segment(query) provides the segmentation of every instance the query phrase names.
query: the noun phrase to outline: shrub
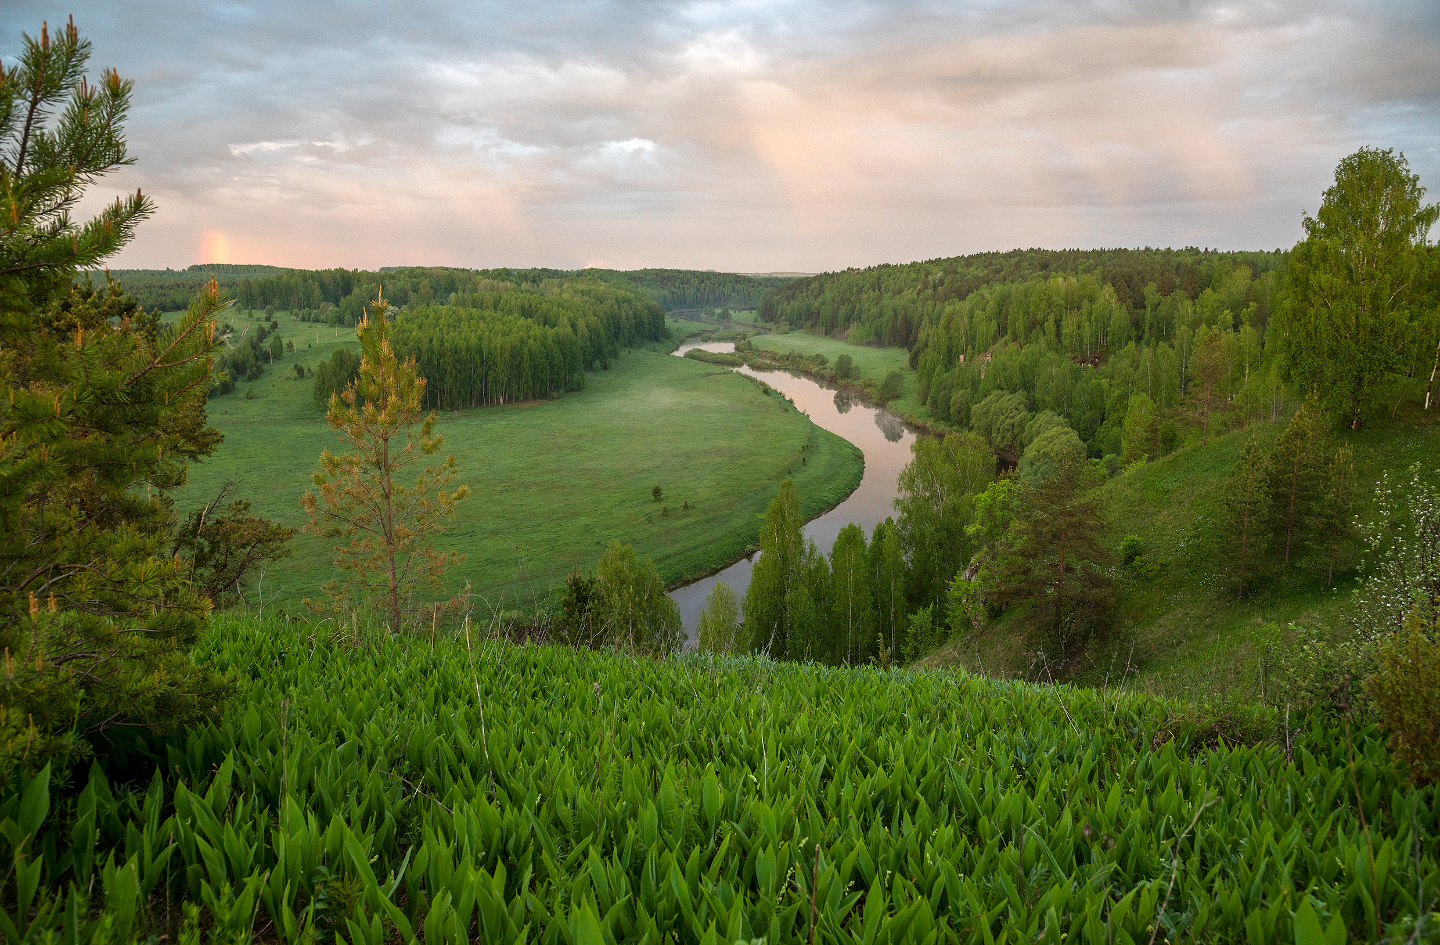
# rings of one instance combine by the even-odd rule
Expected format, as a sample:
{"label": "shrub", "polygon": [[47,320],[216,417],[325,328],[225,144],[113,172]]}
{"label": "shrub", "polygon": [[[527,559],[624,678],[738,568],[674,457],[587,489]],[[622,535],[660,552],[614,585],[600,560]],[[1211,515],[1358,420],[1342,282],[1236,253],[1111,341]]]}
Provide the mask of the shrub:
{"label": "shrub", "polygon": [[1422,787],[1440,780],[1440,692],[1440,643],[1435,639],[1440,632],[1440,622],[1432,623],[1427,634],[1417,615],[1412,614],[1403,632],[1387,638],[1377,648],[1377,669],[1366,681],[1365,686],[1390,736],[1389,744],[1396,757],[1406,764],[1413,782]]}
{"label": "shrub", "polygon": [[1143,540],[1136,535],[1130,534],[1123,539],[1120,548],[1121,564],[1126,567],[1130,567],[1135,564],[1137,560],[1143,556],[1145,550]]}

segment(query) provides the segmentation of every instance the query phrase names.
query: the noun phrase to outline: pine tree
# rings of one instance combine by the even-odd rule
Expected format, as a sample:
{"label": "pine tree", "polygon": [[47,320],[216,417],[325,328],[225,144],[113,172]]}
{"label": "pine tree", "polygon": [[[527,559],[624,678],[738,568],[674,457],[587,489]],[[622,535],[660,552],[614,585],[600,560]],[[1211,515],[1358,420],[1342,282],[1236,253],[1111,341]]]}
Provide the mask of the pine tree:
{"label": "pine tree", "polygon": [[1098,483],[1094,470],[1084,458],[1065,453],[1056,463],[1055,473],[1035,488],[1027,488],[994,561],[988,567],[987,599],[1003,607],[1028,602],[1021,621],[1044,629],[1066,653],[1108,619],[1114,596],[1113,584],[1105,569],[1112,564],[1112,555],[1099,543],[1103,525],[1094,488]]}
{"label": "pine tree", "polygon": [[1219,537],[1222,548],[1221,557],[1233,570],[1237,584],[1237,598],[1243,598],[1247,576],[1254,580],[1255,562],[1262,559],[1271,537],[1271,503],[1266,493],[1268,456],[1253,435],[1247,442],[1236,465],[1224,486]]}
{"label": "pine tree", "polygon": [[52,38],[43,26],[38,41],[27,36],[17,64],[0,71],[0,384],[9,394],[0,399],[0,644],[6,652],[6,672],[0,678],[0,784],[9,780],[16,765],[72,764],[90,752],[89,738],[114,726],[180,727],[212,714],[228,686],[186,655],[205,625],[209,605],[191,586],[188,562],[168,549],[173,491],[185,482],[187,463],[211,453],[221,438],[206,423],[205,403],[213,348],[213,316],[226,304],[213,282],[182,317],[164,328],[112,283],[99,290],[73,281],[78,269],[96,266],[123,246],[154,206],[140,193],[116,201],[83,225],[69,218],[89,183],[130,162],[121,131],[132,84],[108,70],[94,86],[83,78],[91,47],[71,24]]}
{"label": "pine tree", "polygon": [[1329,456],[1321,472],[1318,508],[1311,543],[1325,556],[1327,576],[1326,587],[1333,586],[1337,557],[1358,538],[1355,522],[1355,513],[1359,492],[1352,451],[1343,445],[1336,448]]}
{"label": "pine tree", "polygon": [[405,485],[401,477],[414,464],[437,453],[444,437],[434,433],[435,413],[424,414],[421,405],[425,380],[417,375],[413,358],[401,363],[389,343],[388,305],[378,293],[371,311],[357,329],[363,352],[358,381],[331,398],[326,420],[351,449],[338,456],[326,448],[320,458],[321,470],[312,477],[319,494],[306,491],[301,499],[308,516],[307,531],[343,540],[336,548],[336,565],[351,576],[350,582],[329,581],[325,586],[335,608],[358,604],[380,603],[392,633],[398,633],[414,622],[416,592],[439,587],[445,567],[464,556],[435,550],[432,540],[444,531],[457,503],[468,495],[468,485],[447,491],[458,471],[452,454],[439,464],[426,466],[413,485]]}

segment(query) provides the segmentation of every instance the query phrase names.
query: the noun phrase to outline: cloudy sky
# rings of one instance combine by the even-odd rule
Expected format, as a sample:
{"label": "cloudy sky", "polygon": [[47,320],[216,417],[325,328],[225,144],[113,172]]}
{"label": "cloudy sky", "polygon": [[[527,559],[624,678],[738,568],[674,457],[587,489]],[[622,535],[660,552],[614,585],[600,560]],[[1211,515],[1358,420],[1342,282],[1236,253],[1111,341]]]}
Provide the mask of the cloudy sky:
{"label": "cloudy sky", "polygon": [[76,0],[67,8],[10,0],[0,10],[0,61],[12,62],[21,36],[70,13],[94,46],[93,67],[113,66],[137,84],[127,137],[137,165],[112,176],[107,195],[141,186],[160,207],[114,266],[177,268],[203,262],[251,262],[306,267],[395,265],[676,267],[747,271],[817,271],[1013,247],[1188,245],[1265,249],[1294,244],[1303,209],[1314,211],[1339,159],[1364,144],[1399,149],[1437,199],[1440,195],[1440,4],[1432,0],[1207,2],[1200,0],[913,2],[770,2],[318,0],[304,3]]}

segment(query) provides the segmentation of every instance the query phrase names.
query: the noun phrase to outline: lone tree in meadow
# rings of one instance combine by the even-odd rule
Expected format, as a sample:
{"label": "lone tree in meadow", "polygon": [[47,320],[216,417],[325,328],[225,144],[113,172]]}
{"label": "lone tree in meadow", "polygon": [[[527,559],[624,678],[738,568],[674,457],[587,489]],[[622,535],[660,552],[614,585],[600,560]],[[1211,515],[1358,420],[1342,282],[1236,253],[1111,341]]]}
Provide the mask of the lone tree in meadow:
{"label": "lone tree in meadow", "polygon": [[1426,281],[1429,230],[1440,214],[1440,206],[1423,204],[1424,190],[1402,154],[1364,147],[1341,162],[1316,216],[1303,218],[1306,235],[1292,250],[1280,306],[1270,333],[1280,342],[1286,377],[1302,396],[1317,396],[1323,404],[1358,429],[1369,401],[1381,383],[1398,378],[1413,364],[1416,343],[1434,341],[1435,306]]}
{"label": "lone tree in meadow", "polygon": [[458,502],[468,496],[468,485],[448,490],[458,470],[452,454],[436,465],[426,465],[409,486],[403,479],[409,468],[435,455],[444,439],[434,432],[435,413],[424,414],[421,407],[425,380],[418,376],[413,358],[400,363],[389,344],[388,304],[378,294],[370,312],[357,329],[363,352],[357,381],[331,397],[327,419],[350,449],[339,456],[326,449],[320,457],[322,469],[312,477],[318,492],[305,492],[301,499],[309,517],[306,531],[342,539],[336,550],[336,565],[351,575],[350,582],[329,581],[324,587],[338,609],[358,594],[362,603],[380,602],[392,633],[413,622],[416,592],[439,587],[444,569],[463,555],[434,550],[433,539],[445,530]]}

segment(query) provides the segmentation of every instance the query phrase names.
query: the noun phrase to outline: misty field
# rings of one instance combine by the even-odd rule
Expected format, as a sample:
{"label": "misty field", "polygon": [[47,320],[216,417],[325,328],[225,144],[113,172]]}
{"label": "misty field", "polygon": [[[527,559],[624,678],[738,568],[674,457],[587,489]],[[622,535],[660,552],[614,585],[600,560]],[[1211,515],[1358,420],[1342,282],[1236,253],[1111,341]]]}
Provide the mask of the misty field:
{"label": "misty field", "polygon": [[[585,390],[551,401],[442,414],[437,426],[472,492],[440,545],[465,552],[446,580],[452,591],[468,579],[490,607],[509,606],[541,597],[575,567],[592,567],[610,540],[621,540],[655,561],[667,584],[702,574],[738,557],[757,537],[761,516],[783,478],[794,477],[809,517],[837,503],[859,483],[864,460],[853,446],[815,426],[779,395],[733,372],[653,350],[636,350],[618,357],[609,371],[590,372]],[[180,500],[182,514],[213,496],[227,481],[235,481],[235,496],[252,501],[254,513],[295,527],[305,523],[298,496],[309,486],[321,449],[341,446],[312,400],[311,371],[338,346],[355,344],[352,330],[291,322],[281,315],[281,333],[298,347],[258,379],[210,401],[210,422],[225,434],[225,442],[209,460],[191,466],[190,482]],[[264,598],[292,611],[334,573],[329,540],[300,533],[291,543],[292,557],[271,567],[258,586]],[[295,376],[295,359],[307,367],[304,381]],[[256,604],[256,587],[246,589],[250,605]],[[654,485],[662,486],[662,500],[652,498]]]}

